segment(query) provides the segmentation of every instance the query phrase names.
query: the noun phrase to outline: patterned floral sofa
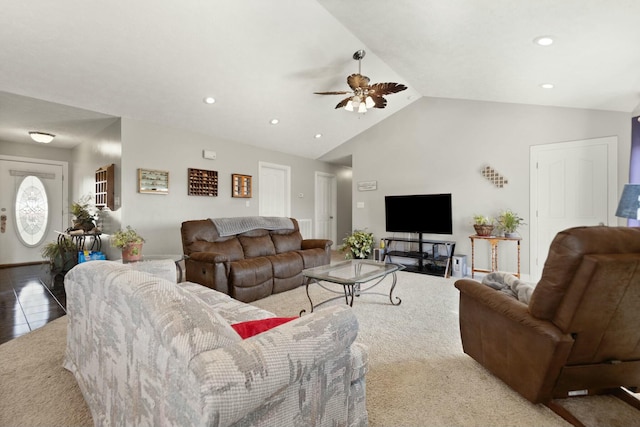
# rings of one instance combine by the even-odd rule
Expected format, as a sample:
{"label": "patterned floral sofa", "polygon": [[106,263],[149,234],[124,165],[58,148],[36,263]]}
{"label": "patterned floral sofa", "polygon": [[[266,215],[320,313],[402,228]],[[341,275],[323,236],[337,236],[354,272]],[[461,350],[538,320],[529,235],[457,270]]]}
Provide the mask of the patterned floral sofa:
{"label": "patterned floral sofa", "polygon": [[357,320],[348,306],[333,306],[304,316],[243,340],[230,325],[253,320],[275,318],[274,314],[235,300],[226,295],[200,285],[188,282],[178,284],[122,264],[108,261],[91,261],[76,266],[65,277],[68,314],[68,332],[65,367],[73,373],[91,410],[95,425],[252,426],[364,426],[368,424],[365,397],[366,349],[355,341],[358,330]]}

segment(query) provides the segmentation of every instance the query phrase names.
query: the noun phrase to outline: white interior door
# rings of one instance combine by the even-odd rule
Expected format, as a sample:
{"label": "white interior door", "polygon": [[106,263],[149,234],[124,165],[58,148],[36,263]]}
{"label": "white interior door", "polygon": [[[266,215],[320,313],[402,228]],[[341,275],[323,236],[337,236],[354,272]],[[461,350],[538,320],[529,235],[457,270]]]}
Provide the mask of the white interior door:
{"label": "white interior door", "polygon": [[291,192],[291,171],[290,167],[281,165],[263,162],[259,162],[259,216],[270,216],[291,217],[291,202],[290,198]]}
{"label": "white interior door", "polygon": [[579,141],[535,146],[531,147],[531,224],[530,273],[532,281],[537,281],[540,277],[547,256],[550,243],[558,232],[571,227],[604,224],[615,224],[615,212],[617,201],[617,137],[608,137]]}
{"label": "white interior door", "polygon": [[337,183],[335,175],[321,172],[315,172],[315,238],[324,239],[329,239],[336,243],[337,235],[337,223],[336,219],[337,211]]}
{"label": "white interior door", "polygon": [[57,240],[55,230],[64,232],[63,206],[66,206],[67,195],[64,186],[64,178],[68,165],[64,162],[49,162],[41,160],[4,156],[0,160],[0,265],[27,263],[43,261],[40,253],[43,245]]}

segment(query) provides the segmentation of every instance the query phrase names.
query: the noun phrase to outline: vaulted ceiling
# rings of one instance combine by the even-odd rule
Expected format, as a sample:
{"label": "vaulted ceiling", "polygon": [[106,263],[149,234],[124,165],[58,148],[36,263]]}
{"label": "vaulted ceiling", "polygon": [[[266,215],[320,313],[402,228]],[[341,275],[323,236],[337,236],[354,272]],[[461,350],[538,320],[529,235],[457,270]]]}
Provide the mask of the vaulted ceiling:
{"label": "vaulted ceiling", "polygon": [[[161,0],[112,1],[84,0],[0,0],[0,101],[0,140],[30,143],[26,132],[34,127],[59,135],[53,142],[62,147],[77,144],[114,117],[124,117],[168,125],[252,145],[315,159],[424,96],[481,100],[631,112],[640,102],[640,24],[640,2],[636,0],[355,0]],[[409,90],[387,96],[388,106],[361,114],[333,109],[343,97],[313,95],[317,91],[347,90],[346,77],[358,71],[358,62],[351,57],[359,49],[366,50],[361,72],[375,82],[398,82],[409,86]],[[534,43],[535,37],[551,35],[555,43],[545,48]],[[208,96],[216,98],[213,105],[202,102]],[[542,89],[544,83],[553,83],[554,89]]]}

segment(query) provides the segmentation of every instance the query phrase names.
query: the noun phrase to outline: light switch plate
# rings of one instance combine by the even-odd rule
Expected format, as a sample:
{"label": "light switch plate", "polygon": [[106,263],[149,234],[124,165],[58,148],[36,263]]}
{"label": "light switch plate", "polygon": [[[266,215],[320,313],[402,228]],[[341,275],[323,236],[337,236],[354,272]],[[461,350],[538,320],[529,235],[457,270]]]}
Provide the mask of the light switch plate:
{"label": "light switch plate", "polygon": [[363,202],[357,202],[357,208],[363,208],[365,207],[365,203]]}
{"label": "light switch plate", "polygon": [[215,160],[217,156],[215,151],[207,150],[203,150],[203,158],[208,159]]}

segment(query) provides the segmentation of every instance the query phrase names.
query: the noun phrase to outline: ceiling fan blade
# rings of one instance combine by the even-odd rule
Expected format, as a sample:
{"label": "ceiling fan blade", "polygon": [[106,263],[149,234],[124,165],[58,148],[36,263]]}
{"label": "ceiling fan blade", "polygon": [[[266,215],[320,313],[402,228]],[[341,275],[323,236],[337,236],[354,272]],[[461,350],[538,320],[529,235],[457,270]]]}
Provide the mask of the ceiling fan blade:
{"label": "ceiling fan blade", "polygon": [[330,91],[328,92],[314,92],[314,94],[325,95],[340,95],[352,93],[348,91]]}
{"label": "ceiling fan blade", "polygon": [[370,79],[366,76],[364,76],[360,74],[353,74],[349,76],[348,75],[347,82],[350,88],[354,90],[357,88],[364,88],[368,86],[370,81]]}
{"label": "ceiling fan blade", "polygon": [[373,108],[379,108],[381,109],[386,107],[387,103],[386,99],[381,96],[374,95],[371,98],[375,104]]}
{"label": "ceiling fan blade", "polygon": [[369,94],[373,93],[376,96],[380,96],[399,92],[407,89],[406,85],[396,83],[388,82],[386,83],[377,83],[369,86]]}
{"label": "ceiling fan blade", "polygon": [[344,99],[339,103],[336,105],[335,109],[339,109],[345,107],[348,102],[348,101],[352,99],[352,97],[351,96]]}

